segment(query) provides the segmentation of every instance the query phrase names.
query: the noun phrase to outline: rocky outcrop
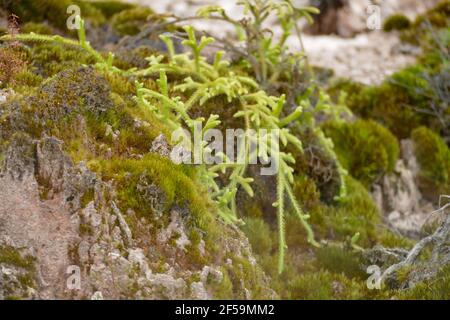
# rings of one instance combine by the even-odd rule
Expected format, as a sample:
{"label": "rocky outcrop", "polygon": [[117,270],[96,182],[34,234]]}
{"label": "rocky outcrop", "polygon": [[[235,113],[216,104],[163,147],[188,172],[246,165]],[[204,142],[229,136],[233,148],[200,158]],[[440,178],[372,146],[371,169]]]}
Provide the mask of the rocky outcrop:
{"label": "rocky outcrop", "polygon": [[[3,162],[0,179],[0,298],[67,299],[203,299],[214,298],[224,282],[231,279],[227,270],[240,268],[236,261],[243,261],[253,274],[259,274],[258,290],[263,290],[265,297],[274,298],[276,294],[267,286],[267,280],[253,258],[248,241],[237,228],[223,225],[223,233],[220,244],[224,254],[205,264],[196,266],[182,264],[190,241],[185,216],[189,214],[189,210],[175,206],[171,208],[167,225],[162,223],[156,236],[149,233],[151,221],[138,217],[131,209],[123,213],[116,204],[114,184],[103,180],[83,163],[75,164],[64,152],[64,143],[53,137],[44,137],[36,141],[22,133],[16,136],[10,143]],[[252,285],[248,279],[232,279],[238,286],[233,287],[233,296],[253,298]],[[162,254],[173,251],[175,259]],[[205,253],[204,243],[200,240],[201,252]],[[156,244],[149,240],[154,236],[157,240]]]}
{"label": "rocky outcrop", "polygon": [[422,228],[429,217],[429,213],[434,210],[433,205],[424,199],[423,199],[416,182],[418,167],[413,150],[412,141],[408,140],[403,140],[401,144],[402,148],[402,158],[397,163],[394,173],[390,175],[385,176],[379,184],[374,186],[373,197],[389,225],[396,230],[405,235],[417,238],[422,234]]}

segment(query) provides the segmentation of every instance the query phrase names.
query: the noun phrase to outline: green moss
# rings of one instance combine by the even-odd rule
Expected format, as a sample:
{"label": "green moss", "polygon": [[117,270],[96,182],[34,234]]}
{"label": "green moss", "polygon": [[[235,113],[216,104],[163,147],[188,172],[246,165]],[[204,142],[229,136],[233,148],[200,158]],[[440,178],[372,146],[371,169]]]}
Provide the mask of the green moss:
{"label": "green moss", "polygon": [[336,99],[341,91],[345,91],[348,95],[346,101],[349,108],[357,115],[365,119],[373,119],[387,127],[392,133],[401,139],[409,138],[411,131],[421,125],[426,125],[432,127],[437,125],[436,120],[426,113],[420,113],[415,110],[420,109],[428,110],[430,108],[429,89],[429,83],[424,79],[423,75],[427,70],[426,66],[418,64],[406,68],[396,73],[379,85],[371,86],[367,86],[347,80],[339,80],[333,84],[329,90],[330,94]]}
{"label": "green moss", "polygon": [[36,70],[34,71],[44,77],[51,77],[64,70],[79,67],[84,64],[87,65],[94,63],[92,56],[91,56],[83,50],[76,48],[63,47],[63,46],[56,44],[38,44],[32,47],[31,55],[32,67]]}
{"label": "green moss", "polygon": [[6,246],[1,246],[0,249],[0,263],[3,263],[22,268],[28,270],[34,270],[34,258],[31,256],[27,256],[23,257],[20,252],[16,249],[12,247]]}
{"label": "green moss", "polygon": [[38,23],[46,21],[61,30],[67,30],[66,25],[66,18],[68,17],[67,8],[73,4],[79,5],[84,18],[87,18],[91,23],[98,24],[102,23],[105,21],[101,11],[97,10],[85,1],[59,0],[41,0],[37,1],[33,0],[16,0],[14,1],[4,1],[0,4],[3,8],[15,14],[20,17],[22,23],[30,22],[34,22]]}
{"label": "green moss", "polygon": [[402,31],[401,36],[401,40],[420,46],[427,51],[427,47],[431,44],[436,46],[435,39],[429,35],[431,27],[435,32],[447,29],[450,25],[450,1],[444,0],[439,3],[433,8],[427,11],[423,14],[417,16],[410,28]]}
{"label": "green moss", "polygon": [[25,288],[32,288],[36,286],[35,281],[33,277],[30,273],[27,273],[23,274],[17,276],[18,280],[24,289]]}
{"label": "green moss", "polygon": [[397,139],[384,127],[373,121],[359,120],[353,123],[335,122],[328,122],[323,126],[325,134],[333,140],[335,146],[335,150],[340,161],[344,168],[348,170],[351,175],[356,178],[368,187],[379,179],[384,175],[393,171],[395,167],[399,154],[399,147]]}
{"label": "green moss", "polygon": [[350,249],[346,249],[341,246],[330,245],[318,249],[316,254],[318,267],[325,269],[333,273],[339,274],[343,274],[349,278],[357,278],[363,280],[367,278],[367,274],[364,272],[361,254]]}
{"label": "green moss", "polygon": [[363,284],[356,281],[347,279],[345,276],[331,273],[327,271],[320,271],[318,272],[310,273],[297,276],[289,283],[290,298],[298,300],[324,300],[347,299],[361,299],[364,295],[364,289]]}
{"label": "green moss", "polygon": [[192,229],[189,234],[189,239],[191,243],[186,247],[186,254],[189,259],[191,266],[199,267],[199,268],[207,264],[208,262],[205,255],[201,252],[200,248],[202,239],[202,236],[199,230],[193,229]]}
{"label": "green moss", "polygon": [[92,188],[90,189],[84,193],[80,200],[80,205],[81,203],[82,208],[85,208],[88,204],[94,200],[95,192],[96,191]]}
{"label": "green moss", "polygon": [[105,0],[107,1],[95,1],[90,3],[92,6],[101,11],[104,16],[108,19],[112,17],[114,15],[120,12],[126,10],[131,9],[135,6],[132,4],[119,1],[111,1]]}
{"label": "green moss", "polygon": [[252,264],[248,259],[234,256],[235,257],[231,257],[232,262],[232,266],[228,266],[227,268],[229,279],[233,286],[234,296],[238,299],[246,299],[244,287],[251,294],[250,298],[255,300],[268,298],[268,293],[265,284],[264,274],[258,265]]}
{"label": "green moss", "polygon": [[406,16],[402,14],[394,14],[387,18],[384,22],[383,26],[383,30],[387,32],[390,32],[394,30],[403,30],[408,28],[411,26],[411,22],[409,18]]}
{"label": "green moss", "polygon": [[266,255],[271,253],[273,248],[273,240],[270,235],[273,233],[268,224],[264,222],[261,218],[245,218],[245,224],[242,228],[249,240],[255,253],[259,255]]}
{"label": "green moss", "polygon": [[376,243],[378,234],[376,227],[381,223],[380,214],[376,205],[368,192],[362,184],[350,177],[347,177],[348,196],[341,201],[336,208],[330,208],[327,224],[332,228],[337,240],[344,241],[359,233],[360,237],[358,244],[364,246],[370,246]]}
{"label": "green moss", "polygon": [[25,93],[25,94],[30,92],[30,87],[36,87],[40,85],[43,81],[42,77],[34,73],[28,69],[24,69],[18,73],[14,76],[14,85],[10,86],[13,87],[15,92],[21,93]]}
{"label": "green moss", "polygon": [[409,249],[413,247],[414,243],[414,241],[408,238],[406,238],[390,231],[390,230],[385,229],[383,230],[378,230],[377,236],[377,240],[379,243],[381,245],[388,248],[400,248]]}
{"label": "green moss", "polygon": [[440,194],[448,194],[450,189],[450,149],[438,134],[425,127],[420,127],[413,131],[412,136],[415,152],[420,168],[419,176],[420,188],[432,201],[436,202]]}
{"label": "green moss", "polygon": [[402,299],[411,300],[450,300],[450,266],[447,265],[440,270],[437,275],[433,280],[419,283],[417,284],[411,289],[398,292],[398,298]]}
{"label": "green moss", "polygon": [[165,198],[164,206],[167,209],[176,204],[182,207],[188,206],[192,214],[190,218],[193,225],[205,231],[206,235],[205,241],[208,248],[213,251],[215,246],[217,246],[216,240],[219,236],[219,231],[216,220],[215,208],[210,200],[205,196],[207,193],[199,183],[196,176],[196,171],[194,167],[174,164],[171,160],[163,157],[157,154],[148,154],[139,160],[118,158],[100,162],[100,169],[104,178],[108,180],[114,180],[117,186],[117,195],[120,205],[124,212],[128,209],[133,209],[137,214],[152,219],[151,215],[154,211],[152,200],[148,198],[137,190],[138,185],[144,183],[147,185],[153,184],[159,187],[164,192]]}
{"label": "green moss", "polygon": [[222,281],[219,282],[221,283],[214,283],[210,284],[214,293],[214,297],[219,300],[231,299],[229,298],[233,297],[233,284],[231,281],[227,271],[225,268],[222,268],[221,271],[223,275]]}
{"label": "green moss", "polygon": [[122,11],[118,13],[112,17],[112,24],[115,30],[121,35],[135,35],[140,32],[142,26],[146,24],[149,16],[153,15],[154,13],[151,9],[147,8],[138,7]]}
{"label": "green moss", "polygon": [[429,10],[422,15],[419,15],[414,22],[413,26],[416,28],[423,26],[424,22],[430,22],[433,27],[438,28],[444,28],[449,25],[450,9],[450,1],[444,0],[439,3],[433,8]]}
{"label": "green moss", "polygon": [[52,35],[55,33],[54,32],[51,27],[44,23],[28,22],[21,27],[21,33],[33,33],[45,35]]}

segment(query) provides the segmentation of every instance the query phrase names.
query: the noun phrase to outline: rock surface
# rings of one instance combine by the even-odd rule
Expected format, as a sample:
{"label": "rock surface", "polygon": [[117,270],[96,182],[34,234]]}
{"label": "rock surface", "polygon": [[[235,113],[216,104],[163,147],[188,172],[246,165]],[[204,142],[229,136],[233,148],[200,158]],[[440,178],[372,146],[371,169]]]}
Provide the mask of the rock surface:
{"label": "rock surface", "polygon": [[432,204],[423,199],[416,182],[418,170],[417,162],[414,155],[412,141],[408,140],[403,140],[401,144],[402,146],[402,158],[397,163],[394,173],[383,178],[382,182],[375,186],[373,193],[373,197],[388,223],[396,230],[405,235],[412,237],[419,238],[422,233],[422,228],[429,218],[429,215],[434,209]]}
{"label": "rock surface", "polygon": [[[215,297],[214,286],[220,286],[223,279],[223,266],[230,261],[216,256],[214,264],[201,266],[197,268],[182,266],[180,262],[190,242],[186,233],[187,228],[179,208],[171,209],[170,223],[159,231],[157,246],[144,246],[146,233],[133,232],[127,221],[135,219],[133,212],[122,213],[114,201],[114,189],[111,184],[103,181],[87,168],[83,162],[75,165],[64,153],[62,141],[52,137],[45,137],[37,141],[23,136],[11,142],[6,154],[0,177],[0,289],[0,298],[18,297],[22,298],[59,299],[79,298],[86,299],[206,299]],[[224,226],[226,230],[221,239],[224,256],[229,252],[233,252],[233,256],[246,260],[258,272],[248,241],[238,229]],[[162,266],[157,251],[175,251],[179,259],[166,258]],[[147,221],[140,219],[139,230],[149,230]],[[248,295],[246,280],[241,278],[243,296]],[[272,290],[266,287],[267,297],[276,297]],[[170,240],[175,237],[176,241],[173,248]],[[22,263],[25,257],[30,260],[29,264]],[[92,193],[91,199],[85,199],[88,192]],[[17,258],[7,260],[7,256]],[[264,278],[261,283],[264,287]]]}

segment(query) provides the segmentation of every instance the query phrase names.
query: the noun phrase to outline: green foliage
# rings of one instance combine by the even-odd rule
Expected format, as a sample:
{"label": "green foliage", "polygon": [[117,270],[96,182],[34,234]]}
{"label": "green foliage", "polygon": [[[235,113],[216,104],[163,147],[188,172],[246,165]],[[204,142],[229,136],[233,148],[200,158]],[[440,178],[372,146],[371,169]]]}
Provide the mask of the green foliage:
{"label": "green foliage", "polygon": [[[349,81],[339,81],[335,86],[330,93],[343,90],[348,93],[347,105],[357,115],[365,119],[372,119],[383,124],[398,137],[402,139],[408,138],[412,130],[422,123],[429,123],[429,116],[419,114],[411,107],[426,103],[425,99],[421,98],[417,100],[415,97],[410,96],[407,89],[400,85],[386,81],[378,86],[367,86]],[[407,79],[414,79],[414,73],[409,76],[409,71],[404,70],[400,73],[408,73]],[[397,124],[402,122],[402,126]]]}
{"label": "green foliage", "polygon": [[395,167],[399,154],[399,147],[397,139],[385,128],[374,121],[359,120],[353,123],[337,122],[328,122],[323,127],[326,134],[333,140],[338,157],[344,168],[348,170],[352,176],[361,181],[364,185],[368,187],[384,175],[393,171]]}
{"label": "green foliage", "polygon": [[341,81],[333,85],[329,92],[333,94],[342,90],[348,93],[347,105],[355,114],[364,118],[373,119],[383,124],[401,139],[409,138],[412,131],[419,126],[425,126],[440,132],[447,140],[450,136],[449,125],[450,118],[449,103],[450,99],[448,85],[450,77],[450,55],[448,50],[450,43],[449,23],[450,1],[443,1],[437,7],[418,17],[416,21],[409,29],[402,31],[402,38],[420,46],[423,53],[418,59],[418,63],[401,70],[385,80],[382,84],[373,86],[366,86],[348,81]]}
{"label": "green foliage", "polygon": [[[180,129],[184,123],[194,135],[197,124],[204,123],[203,131],[217,127],[220,123],[217,115],[212,114],[206,122],[204,118],[192,119],[188,111],[195,105],[203,105],[216,96],[225,96],[229,101],[238,100],[241,108],[233,117],[245,119],[246,129],[280,129],[280,139],[283,145],[291,144],[301,151],[301,142],[285,127],[290,123],[298,119],[303,111],[300,107],[282,119],[282,113],[285,102],[284,95],[279,98],[267,95],[251,78],[235,75],[228,67],[229,63],[221,59],[223,53],[219,51],[216,55],[213,64],[208,64],[200,52],[214,39],[203,37],[198,41],[192,27],[185,27],[188,37],[183,43],[191,48],[192,58],[187,54],[175,54],[173,43],[170,38],[164,35],[160,37],[166,43],[169,54],[169,61],[165,64],[162,56],[153,56],[148,58],[150,64],[149,68],[135,73],[140,76],[147,76],[159,73],[161,79],[157,80],[159,91],[145,89],[142,84],[137,83],[137,102],[155,112],[157,118],[166,123],[174,130]],[[245,159],[243,164],[231,163],[222,155],[224,163],[209,167],[201,165],[201,176],[211,191],[222,217],[227,221],[237,221],[236,202],[236,196],[238,188],[242,188],[252,197],[253,191],[249,184],[254,180],[245,176],[245,172],[249,162],[249,143],[245,142],[239,149]],[[285,197],[289,200],[293,210],[307,231],[307,238],[310,243],[317,245],[314,239],[312,230],[307,222],[308,216],[304,215],[292,192],[293,177],[291,165],[294,161],[292,155],[275,149],[275,145],[269,143],[271,139],[262,139],[258,137],[259,145],[266,144],[267,157],[271,155],[278,157],[277,200],[274,205],[277,209],[279,232],[279,271],[283,270],[285,243],[284,229]],[[172,89],[176,92],[190,92],[190,97],[187,101],[183,101],[181,96],[170,96],[167,75],[184,76],[184,81]],[[227,169],[231,169],[228,185],[221,188],[214,179],[219,176],[218,172],[226,173]],[[158,106],[151,101],[159,101]]]}
{"label": "green foliage", "polygon": [[425,127],[420,127],[413,131],[412,136],[414,144],[415,152],[420,168],[419,179],[421,188],[425,194],[432,198],[431,200],[435,202],[440,194],[448,194],[450,189],[450,149],[438,134]]}
{"label": "green foliage", "polygon": [[389,17],[384,21],[383,28],[384,31],[389,32],[395,30],[402,30],[407,29],[411,26],[411,22],[408,17],[402,14],[394,14]]}
{"label": "green foliage", "polygon": [[[293,70],[295,72],[297,63],[303,58],[302,54],[293,55],[288,53],[286,41],[290,35],[295,34],[301,43],[301,37],[300,30],[297,24],[299,20],[305,18],[308,22],[312,23],[312,15],[318,13],[317,9],[313,7],[296,7],[291,0],[274,1],[250,0],[237,1],[244,8],[244,12],[248,18],[244,20],[238,20],[228,16],[224,10],[219,6],[210,6],[200,9],[197,14],[199,18],[211,18],[218,19],[231,24],[235,27],[237,36],[244,46],[245,55],[241,50],[236,50],[237,54],[242,54],[242,58],[251,66],[251,71],[255,73],[256,79],[263,88],[267,89],[271,86],[277,87],[279,80],[291,78]],[[281,27],[283,34],[277,42],[274,38],[273,33],[267,32],[268,20],[275,20],[277,24]]]}

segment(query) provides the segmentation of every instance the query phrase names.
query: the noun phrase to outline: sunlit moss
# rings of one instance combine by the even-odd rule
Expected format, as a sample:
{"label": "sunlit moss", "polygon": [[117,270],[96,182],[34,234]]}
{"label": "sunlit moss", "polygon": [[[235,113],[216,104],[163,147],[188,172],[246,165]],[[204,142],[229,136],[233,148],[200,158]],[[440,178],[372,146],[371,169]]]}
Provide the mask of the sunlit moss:
{"label": "sunlit moss", "polygon": [[433,201],[436,202],[440,194],[448,194],[450,191],[450,149],[438,134],[425,127],[421,127],[413,131],[412,138],[414,142],[415,153],[420,167],[419,177],[421,190]]}
{"label": "sunlit moss", "polygon": [[348,170],[350,174],[362,182],[364,185],[369,186],[384,175],[393,171],[395,167],[399,154],[399,147],[397,139],[384,127],[373,121],[359,120],[353,123],[336,122],[334,123],[330,122],[324,125],[324,132],[333,140],[336,152],[340,161],[344,168]]}

